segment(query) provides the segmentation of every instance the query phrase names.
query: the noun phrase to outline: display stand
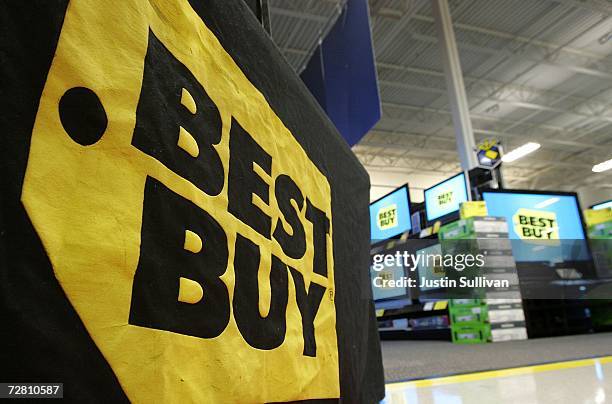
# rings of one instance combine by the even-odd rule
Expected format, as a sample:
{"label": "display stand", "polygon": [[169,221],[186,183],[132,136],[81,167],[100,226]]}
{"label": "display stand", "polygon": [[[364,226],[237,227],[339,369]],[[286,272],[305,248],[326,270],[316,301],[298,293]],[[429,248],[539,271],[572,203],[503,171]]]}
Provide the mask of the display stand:
{"label": "display stand", "polygon": [[441,301],[410,305],[395,309],[381,309],[377,310],[377,316],[379,331],[382,339],[416,339],[439,340],[450,340],[448,301],[443,300]]}
{"label": "display stand", "polygon": [[[492,342],[527,339],[527,334],[516,265],[512,253],[511,245],[508,236],[508,226],[504,218],[492,217],[472,217],[441,226],[439,233],[443,254],[468,254],[485,256],[485,264],[479,271],[479,275],[491,279],[503,279],[509,281],[509,286],[504,288],[490,288],[469,291],[469,297],[464,299],[450,299],[450,315],[452,336],[455,343],[467,343]],[[447,276],[458,277],[460,273],[453,268],[447,268]],[[464,243],[457,240],[471,240],[471,242]],[[461,294],[466,290],[459,290]]]}

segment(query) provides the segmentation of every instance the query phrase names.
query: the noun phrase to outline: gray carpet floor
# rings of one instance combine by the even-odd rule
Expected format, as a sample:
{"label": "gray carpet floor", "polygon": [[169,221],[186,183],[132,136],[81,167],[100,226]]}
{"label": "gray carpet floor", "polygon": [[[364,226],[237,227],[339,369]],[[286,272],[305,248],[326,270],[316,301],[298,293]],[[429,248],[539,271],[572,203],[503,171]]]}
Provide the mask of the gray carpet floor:
{"label": "gray carpet floor", "polygon": [[418,341],[398,340],[382,341],[383,360],[386,383],[489,370],[501,369],[600,356],[612,356],[612,333],[593,334],[547,338],[529,340],[470,345],[457,345],[447,341]]}

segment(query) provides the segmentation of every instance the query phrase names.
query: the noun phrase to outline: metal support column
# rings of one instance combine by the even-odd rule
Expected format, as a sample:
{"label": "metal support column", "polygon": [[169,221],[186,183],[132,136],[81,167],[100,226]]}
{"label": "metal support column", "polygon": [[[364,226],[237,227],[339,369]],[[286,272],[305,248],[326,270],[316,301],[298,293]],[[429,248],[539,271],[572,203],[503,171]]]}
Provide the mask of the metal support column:
{"label": "metal support column", "polygon": [[433,12],[438,32],[439,44],[443,60],[445,74],[457,145],[461,165],[463,170],[469,170],[477,166],[477,160],[475,150],[475,142],[469,114],[469,106],[466,95],[463,79],[448,2],[447,0],[432,0]]}

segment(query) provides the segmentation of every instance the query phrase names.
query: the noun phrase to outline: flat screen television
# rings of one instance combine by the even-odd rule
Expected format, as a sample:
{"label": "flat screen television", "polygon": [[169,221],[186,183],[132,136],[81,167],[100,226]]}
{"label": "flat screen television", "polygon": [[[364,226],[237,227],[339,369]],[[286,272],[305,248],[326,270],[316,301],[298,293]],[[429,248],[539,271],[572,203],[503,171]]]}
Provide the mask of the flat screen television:
{"label": "flat screen television", "polygon": [[374,242],[391,238],[411,230],[411,217],[409,191],[408,184],[405,185],[393,191],[370,204],[370,217],[371,239]]}
{"label": "flat screen television", "polygon": [[576,193],[521,190],[485,190],[482,195],[486,203],[489,216],[505,217],[508,223],[509,237],[512,241],[513,254],[517,263],[524,262],[541,262],[546,263],[550,266],[559,266],[560,264],[592,260],[585,234],[584,222]]}
{"label": "flat screen television", "polygon": [[468,195],[468,188],[465,175],[464,173],[460,173],[452,177],[425,190],[424,195],[426,215],[427,221],[429,225],[439,220],[445,222],[455,220],[459,215],[459,209],[461,203],[469,200]]}
{"label": "flat screen television", "polygon": [[373,293],[373,300],[377,302],[406,298],[409,300],[406,304],[410,304],[410,289],[406,286],[381,286],[383,280],[402,280],[400,279],[410,276],[402,264],[395,263],[392,265],[385,265],[384,269],[378,271],[374,270],[374,266],[370,266],[370,277]]}
{"label": "flat screen television", "polygon": [[592,205],[590,208],[594,210],[606,209],[607,208],[612,208],[612,200],[609,200],[607,201],[602,202]]}
{"label": "flat screen television", "polygon": [[418,262],[417,269],[419,281],[419,288],[420,292],[424,292],[437,289],[437,287],[429,286],[424,285],[431,285],[432,281],[440,279],[446,276],[445,270],[440,259],[434,259],[435,256],[442,256],[441,246],[439,243],[416,251],[416,254],[424,257]]}

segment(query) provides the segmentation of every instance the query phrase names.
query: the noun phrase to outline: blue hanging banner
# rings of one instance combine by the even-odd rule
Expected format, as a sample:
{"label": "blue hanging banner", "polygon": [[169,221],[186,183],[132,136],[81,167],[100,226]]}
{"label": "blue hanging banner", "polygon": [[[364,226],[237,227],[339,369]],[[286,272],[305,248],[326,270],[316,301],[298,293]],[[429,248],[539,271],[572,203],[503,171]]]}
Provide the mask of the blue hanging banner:
{"label": "blue hanging banner", "polygon": [[302,79],[350,146],[354,145],[377,123],[381,116],[381,109],[376,69],[370,30],[368,5],[366,0],[348,0],[344,10],[332,29],[315,51],[301,75]]}

